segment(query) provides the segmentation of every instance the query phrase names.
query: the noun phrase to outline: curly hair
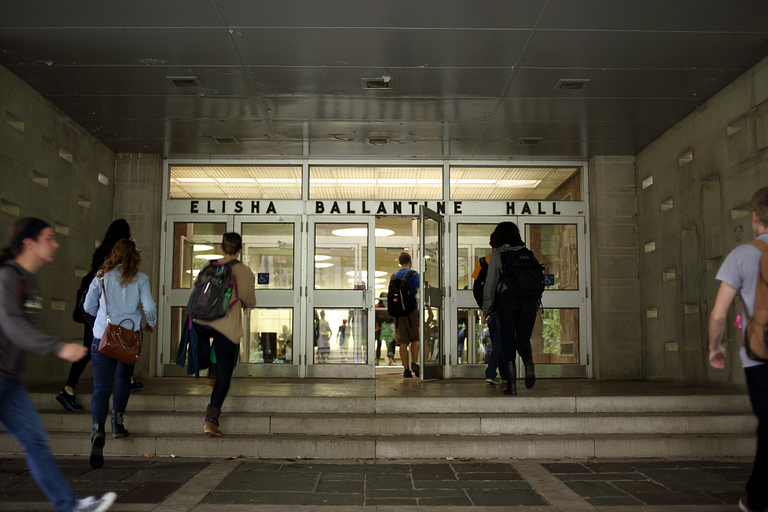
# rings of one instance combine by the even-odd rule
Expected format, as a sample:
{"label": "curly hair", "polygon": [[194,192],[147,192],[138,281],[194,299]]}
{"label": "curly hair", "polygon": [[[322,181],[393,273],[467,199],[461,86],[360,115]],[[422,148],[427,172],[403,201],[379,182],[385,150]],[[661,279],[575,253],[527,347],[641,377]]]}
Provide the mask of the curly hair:
{"label": "curly hair", "polygon": [[133,281],[140,268],[142,263],[140,254],[136,249],[134,242],[124,239],[115,243],[111,253],[104,263],[103,268],[103,273],[106,273],[119,266],[123,266],[120,270],[120,277],[119,282],[123,287]]}

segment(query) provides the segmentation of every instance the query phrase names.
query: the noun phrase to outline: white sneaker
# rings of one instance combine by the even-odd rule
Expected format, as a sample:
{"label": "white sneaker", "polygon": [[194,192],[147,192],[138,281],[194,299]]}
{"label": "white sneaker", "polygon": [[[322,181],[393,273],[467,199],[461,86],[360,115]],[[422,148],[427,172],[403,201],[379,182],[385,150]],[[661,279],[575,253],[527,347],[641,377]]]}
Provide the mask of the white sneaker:
{"label": "white sneaker", "polygon": [[117,498],[117,494],[113,492],[108,492],[98,499],[92,496],[77,501],[76,508],[75,507],[76,512],[103,512],[109,509],[116,499]]}

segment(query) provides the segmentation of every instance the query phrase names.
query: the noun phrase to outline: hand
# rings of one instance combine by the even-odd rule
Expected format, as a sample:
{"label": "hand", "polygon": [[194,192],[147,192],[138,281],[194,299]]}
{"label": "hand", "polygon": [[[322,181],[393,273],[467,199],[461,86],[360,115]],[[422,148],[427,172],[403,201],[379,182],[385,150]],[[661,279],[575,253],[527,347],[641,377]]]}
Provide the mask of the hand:
{"label": "hand", "polygon": [[724,347],[722,345],[714,349],[711,349],[709,358],[710,364],[713,368],[719,369],[723,369],[725,366],[725,361],[726,355]]}
{"label": "hand", "polygon": [[66,343],[61,349],[59,353],[58,352],[58,357],[65,360],[73,363],[78,361],[87,355],[88,349],[84,346],[79,344],[71,343]]}
{"label": "hand", "polygon": [[146,325],[145,327],[145,331],[148,333],[153,333],[154,331],[154,326]]}
{"label": "hand", "polygon": [[491,315],[489,315],[485,317],[485,323],[490,323],[491,319]]}

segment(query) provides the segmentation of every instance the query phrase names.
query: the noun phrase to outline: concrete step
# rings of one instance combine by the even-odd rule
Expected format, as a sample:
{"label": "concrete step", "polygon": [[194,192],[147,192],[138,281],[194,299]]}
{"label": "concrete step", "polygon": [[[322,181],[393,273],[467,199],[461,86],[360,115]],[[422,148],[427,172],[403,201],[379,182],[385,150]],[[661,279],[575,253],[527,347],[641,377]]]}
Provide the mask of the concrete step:
{"label": "concrete step", "polygon": [[[744,434],[656,435],[555,435],[419,436],[389,436],[225,435],[220,438],[210,438],[202,434],[132,435],[126,438],[114,439],[108,436],[104,451],[106,456],[142,456],[231,457],[337,459],[432,459],[448,457],[489,459],[610,458],[675,457],[686,458],[745,457],[754,455],[756,443],[754,435]],[[53,432],[48,435],[51,449],[55,455],[89,455],[89,433]],[[9,436],[3,434],[0,438],[0,453],[20,454],[19,445]]]}
{"label": "concrete step", "polygon": [[[753,433],[757,428],[757,419],[750,414],[678,413],[634,413],[508,414],[295,414],[223,413],[221,419],[221,428],[231,434],[346,436],[374,435],[378,436],[423,435],[564,435],[575,434],[598,435],[621,434],[698,434]],[[204,412],[134,412],[129,410],[126,415],[126,427],[133,432],[144,434],[195,434],[201,431],[204,418]],[[88,432],[92,426],[90,412],[75,413],[49,410],[39,413],[48,432]]]}

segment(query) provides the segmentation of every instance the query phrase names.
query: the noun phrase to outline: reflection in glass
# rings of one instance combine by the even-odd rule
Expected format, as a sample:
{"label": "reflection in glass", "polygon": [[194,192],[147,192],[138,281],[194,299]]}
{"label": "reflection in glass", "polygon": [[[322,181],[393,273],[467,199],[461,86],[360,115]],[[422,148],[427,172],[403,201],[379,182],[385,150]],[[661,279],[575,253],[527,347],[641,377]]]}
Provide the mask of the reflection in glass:
{"label": "reflection in glass", "polygon": [[479,308],[457,309],[458,319],[458,360],[459,364],[487,364],[489,360],[492,348],[489,330],[484,318],[482,312]]}
{"label": "reflection in glass", "polygon": [[293,289],[294,279],[294,225],[290,223],[254,223],[242,225],[242,236],[243,242],[242,259],[243,263],[250,267],[256,278],[256,290],[275,289]]}
{"label": "reflection in glass", "polygon": [[224,257],[220,247],[222,236],[226,230],[226,223],[174,223],[173,288],[190,288],[199,271],[209,260]]}
{"label": "reflection in glass", "polygon": [[531,340],[535,363],[569,363],[574,364],[579,363],[579,311],[576,307],[567,309],[544,309],[542,313],[538,313]]}
{"label": "reflection in glass", "polygon": [[248,326],[247,334],[241,345],[241,357],[240,362],[249,363],[260,363],[291,364],[293,360],[293,308],[255,308],[249,310],[250,313],[246,319]]}
{"label": "reflection in glass", "polygon": [[[337,290],[366,289],[368,281],[367,270],[368,250],[368,224],[344,224],[316,224],[315,228],[314,287],[319,290]],[[357,229],[358,233],[347,237],[348,231],[340,232],[349,228]],[[383,277],[386,272],[376,272],[376,277]]]}
{"label": "reflection in glass", "polygon": [[183,328],[183,323],[186,318],[186,307],[171,307],[171,355],[170,360],[175,361],[176,356]]}
{"label": "reflection in glass", "polygon": [[314,313],[314,364],[367,364],[367,309],[327,309],[315,308]]}
{"label": "reflection in glass", "polygon": [[490,246],[490,235],[495,229],[497,224],[458,224],[457,229],[458,251],[458,264],[457,281],[456,285],[459,290],[471,289],[475,281],[471,277],[479,259],[486,256],[492,250]]}
{"label": "reflection in glass", "polygon": [[526,246],[533,251],[537,258],[545,267],[545,274],[554,274],[554,285],[546,288],[550,290],[578,290],[578,263],[577,228],[576,224],[541,224],[526,226]]}
{"label": "reflection in glass", "polygon": [[428,307],[424,309],[426,317],[424,323],[425,334],[424,338],[425,342],[424,353],[426,361],[423,363],[426,365],[434,365],[441,364],[440,325],[442,318],[441,310],[435,307]]}

